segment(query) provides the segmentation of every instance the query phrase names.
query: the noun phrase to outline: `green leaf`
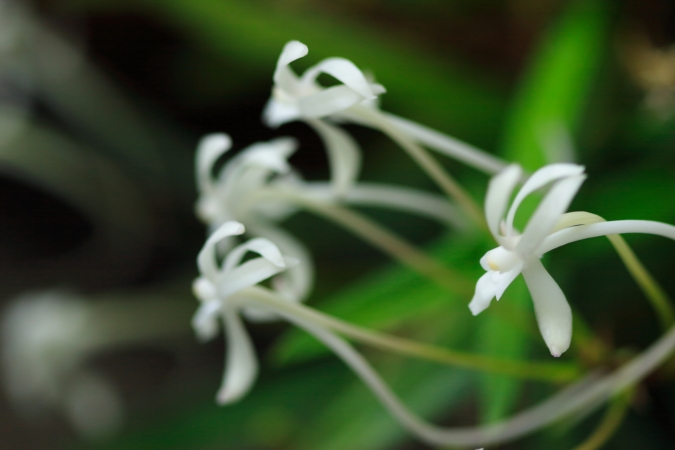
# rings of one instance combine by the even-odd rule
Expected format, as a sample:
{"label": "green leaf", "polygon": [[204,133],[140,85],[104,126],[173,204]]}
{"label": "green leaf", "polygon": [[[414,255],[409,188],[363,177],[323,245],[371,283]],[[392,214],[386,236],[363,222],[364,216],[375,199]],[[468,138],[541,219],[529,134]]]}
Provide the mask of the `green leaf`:
{"label": "green leaf", "polygon": [[517,161],[526,169],[533,171],[559,157],[549,156],[542,144],[556,138],[557,133],[567,131],[573,135],[581,124],[591,90],[607,47],[609,9],[607,3],[602,0],[576,0],[571,2],[567,10],[544,38],[519,89],[506,123],[503,145],[505,159]]}
{"label": "green leaf", "polygon": [[[248,82],[271,83],[272,72],[283,45],[290,40],[300,40],[309,46],[310,54],[297,63],[301,67],[306,67],[326,57],[339,56],[347,58],[365,70],[370,70],[388,90],[382,101],[394,104],[392,112],[408,114],[416,120],[465,139],[472,138],[477,145],[491,144],[503,110],[504,96],[486,76],[463,69],[443,57],[430,53],[410,42],[382,32],[371,26],[318,11],[263,4],[240,0],[145,0],[143,4],[166,21],[187,32],[195,41],[236,65],[238,71],[247,70]],[[223,83],[228,83],[227,77],[223,77]]]}

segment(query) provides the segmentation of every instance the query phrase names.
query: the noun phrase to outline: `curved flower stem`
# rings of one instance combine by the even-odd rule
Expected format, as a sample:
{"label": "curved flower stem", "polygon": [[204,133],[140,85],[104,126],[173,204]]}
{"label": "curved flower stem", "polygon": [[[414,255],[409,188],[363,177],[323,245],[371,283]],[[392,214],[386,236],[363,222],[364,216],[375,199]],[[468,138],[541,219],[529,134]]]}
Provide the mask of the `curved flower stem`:
{"label": "curved flower stem", "polygon": [[364,106],[358,105],[350,108],[348,116],[358,123],[374,127],[387,135],[404,149],[410,156],[450,198],[454,198],[457,203],[474,222],[487,231],[487,227],[482,210],[463,188],[443,168],[427,151],[402,132],[381,113],[374,109]]}
{"label": "curved flower stem", "polygon": [[395,126],[416,141],[435,151],[462,162],[488,174],[493,175],[504,169],[508,164],[499,158],[483,151],[467,143],[439,132],[423,125],[390,113],[382,112],[381,114]]}
{"label": "curved flower stem", "polygon": [[600,425],[586,441],[573,449],[576,450],[594,450],[598,449],[607,442],[607,441],[616,431],[624,418],[629,406],[634,393],[634,389],[629,388],[624,392],[618,393],[610,404]]}
{"label": "curved flower stem", "polygon": [[[632,250],[623,237],[617,234],[614,234],[606,236],[615,249],[625,266],[640,288],[649,300],[657,315],[664,330],[669,328],[675,321],[675,313],[673,310],[672,303],[668,296],[658,283],[644,266]],[[563,216],[553,232],[575,226],[606,222],[605,218],[586,212],[572,212],[564,215]]]}
{"label": "curved flower stem", "polygon": [[379,400],[398,421],[401,425],[423,441],[432,445],[481,446],[510,441],[535,430],[539,429],[576,411],[594,407],[617,392],[633,384],[651,371],[672,353],[675,343],[675,326],[648,349],[613,373],[603,377],[588,377],[559,392],[543,402],[503,421],[485,426],[475,427],[442,428],[429,423],[410,411],[392,391],[364,357],[345,341],[310,319],[283,310],[275,309],[277,313],[296,325],[306,330],[336,353],[372,391]]}
{"label": "curved flower stem", "polygon": [[536,363],[499,359],[459,352],[439,347],[428,345],[386,334],[372,331],[329,316],[298,303],[291,303],[262,288],[252,287],[246,290],[247,298],[254,298],[260,304],[272,309],[294,315],[319,326],[331,329],[357,341],[382,350],[386,350],[425,360],[477,370],[501,374],[523,379],[545,381],[557,383],[578,379],[582,373],[580,368],[574,364],[556,363]]}
{"label": "curved flower stem", "polygon": [[472,287],[463,277],[437,262],[411,244],[367,218],[349,209],[310,199],[290,190],[268,189],[256,191],[254,203],[269,199],[283,199],[334,222],[340,225],[415,271],[428,278],[440,286],[463,295],[469,295]]}

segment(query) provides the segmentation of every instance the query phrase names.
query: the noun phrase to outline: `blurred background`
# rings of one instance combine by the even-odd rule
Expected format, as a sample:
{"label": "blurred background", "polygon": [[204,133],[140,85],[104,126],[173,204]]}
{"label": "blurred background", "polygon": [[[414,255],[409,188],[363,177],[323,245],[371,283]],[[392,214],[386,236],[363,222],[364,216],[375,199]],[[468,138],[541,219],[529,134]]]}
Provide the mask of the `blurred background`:
{"label": "blurred background", "polygon": [[[229,132],[237,149],[278,136],[296,136],[302,145],[291,160],[307,179],[327,179],[327,164],[321,141],[305,124],[293,123],[271,131],[259,119],[272,85],[272,73],[283,44],[294,38],[308,45],[310,54],[293,65],[298,72],[328,56],[347,57],[388,89],[381,99],[381,108],[432,127],[533,170],[549,161],[575,161],[586,166],[589,177],[573,207],[613,219],[646,219],[675,223],[675,4],[665,0],[473,0],[469,1],[181,0],[0,0],[0,301],[5,312],[2,347],[28,328],[47,329],[41,320],[56,320],[62,304],[89,318],[86,327],[68,318],[59,327],[73,331],[59,351],[46,351],[56,362],[43,369],[41,359],[8,376],[0,402],[0,448],[191,449],[426,449],[403,432],[363,386],[336,358],[284,324],[250,325],[262,363],[260,378],[250,395],[235,406],[219,407],[213,402],[224,364],[222,338],[203,346],[194,339],[188,322],[197,303],[191,293],[191,281],[197,274],[195,259],[207,232],[195,217],[194,149],[202,134]],[[472,319],[461,293],[446,292],[401,267],[339,228],[302,212],[284,224],[311,248],[318,267],[312,306],[359,324],[457,349],[523,359],[545,359],[548,355],[538,335],[518,327],[518,321],[496,321],[487,313]],[[605,240],[598,239],[557,251],[546,263],[576,309],[606,345],[634,355],[662,333],[656,316]],[[466,425],[492,422],[542,398],[556,387],[419,362],[374,351],[365,353],[410,406],[441,424]],[[675,372],[667,365],[639,386],[624,423],[605,448],[671,448],[675,442]],[[429,250],[473,283],[481,273],[477,260],[491,245],[488,241],[461,236],[425,220],[387,212],[365,210],[372,217]],[[363,178],[434,190],[432,183],[387,139],[371,130],[347,125],[364,149]],[[603,414],[593,410],[498,449],[571,449],[593,431]],[[675,292],[675,245],[660,238],[635,236],[628,241],[668,293]],[[482,204],[487,177],[450,160],[443,162]],[[43,370],[49,401],[17,393],[14,384]],[[574,145],[545,149],[540,138],[555,126],[568,131]],[[521,308],[530,327],[535,324],[527,291],[514,285],[509,301]],[[84,385],[74,373],[93,381],[82,402],[65,405],[61,391]],[[50,304],[46,318],[23,321],[21,305]],[[3,350],[5,373],[22,364],[21,355]],[[593,364],[597,361],[579,348],[562,357]],[[126,333],[123,338],[95,341],[97,333]]]}

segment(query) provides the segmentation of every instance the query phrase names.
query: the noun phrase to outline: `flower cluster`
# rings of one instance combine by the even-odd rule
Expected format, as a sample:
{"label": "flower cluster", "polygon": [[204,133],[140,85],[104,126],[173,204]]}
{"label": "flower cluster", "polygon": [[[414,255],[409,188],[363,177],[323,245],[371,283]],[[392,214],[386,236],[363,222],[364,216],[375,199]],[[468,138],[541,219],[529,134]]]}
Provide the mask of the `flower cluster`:
{"label": "flower cluster", "polygon": [[[486,273],[479,279],[468,309],[475,315],[485,310],[496,297],[498,301],[510,284],[522,273],[531,296],[539,329],[550,354],[559,358],[571,345],[573,313],[564,293],[540,261],[544,254],[567,243],[598,236],[608,236],[637,280],[652,280],[635,274],[643,268],[615,235],[625,233],[648,233],[675,239],[675,226],[649,221],[606,221],[587,212],[567,212],[586,177],[584,166],[570,163],[549,164],[527,177],[519,165],[506,162],[441,133],[380,110],[377,98],[386,91],[346,58],[328,58],[298,76],[289,65],[309,52],[305,45],[294,40],[285,45],[274,72],[272,95],[263,112],[263,121],[272,128],[297,119],[306,122],[323,138],[327,151],[332,176],[325,182],[307,182],[287,161],[297,149],[297,142],[289,137],[252,145],[227,161],[216,175],[212,168],[231,147],[230,137],[224,134],[207,135],[198,146],[196,168],[200,196],[195,210],[212,231],[197,259],[200,275],[194,282],[194,292],[201,303],[192,325],[200,339],[213,339],[222,325],[227,341],[226,370],[216,401],[222,404],[240,400],[252,387],[258,368],[254,347],[240,317],[255,321],[283,319],[307,331],[335,352],[364,382],[404,428],[431,445],[479,446],[512,439],[579,409],[589,407],[634,383],[652,369],[675,347],[675,338],[668,333],[658,345],[617,372],[594,382],[581,381],[542,404],[498,424],[468,429],[439,428],[429,424],[408,410],[363,357],[336,333],[387,349],[439,360],[441,351],[355,327],[300,304],[309,296],[314,271],[308,248],[281,228],[281,221],[302,208],[340,224],[433,280],[446,269],[387,230],[359,215],[350,207],[361,204],[390,208],[434,219],[459,230],[486,227],[498,245],[479,260]],[[379,129],[400,145],[451,199],[423,191],[359,181],[361,151],[352,137],[338,126],[348,122]],[[492,175],[484,204],[484,217],[469,194],[427,153],[428,148]],[[521,233],[513,225],[524,199],[544,189],[548,189]],[[469,357],[452,360],[470,367],[501,371],[498,360],[490,367]],[[321,73],[336,78],[339,84],[325,88],[316,81]],[[237,245],[235,240],[246,232],[252,237]],[[258,255],[246,260],[249,252]],[[515,197],[513,191],[522,183]]]}

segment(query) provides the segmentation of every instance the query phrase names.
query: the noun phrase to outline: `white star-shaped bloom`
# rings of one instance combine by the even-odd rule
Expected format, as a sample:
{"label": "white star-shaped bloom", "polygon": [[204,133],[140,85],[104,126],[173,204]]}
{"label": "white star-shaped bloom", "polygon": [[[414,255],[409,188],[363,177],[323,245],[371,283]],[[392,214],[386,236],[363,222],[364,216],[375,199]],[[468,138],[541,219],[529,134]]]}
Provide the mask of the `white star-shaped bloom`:
{"label": "white star-shaped bloom", "polygon": [[[489,185],[485,205],[486,219],[491,232],[499,246],[485,254],[480,261],[482,266],[487,272],[478,280],[474,296],[469,305],[472,313],[476,315],[486,309],[493,298],[499,299],[511,282],[522,272],[533,300],[539,329],[552,355],[559,356],[569,348],[572,331],[572,313],[563,292],[540,262],[544,241],[554,230],[585,178],[583,166],[562,163],[549,165],[535,172],[523,186],[514,199],[503,221],[512,192],[522,176],[522,169],[517,165],[511,165],[492,179]],[[527,196],[548,184],[552,186],[531,216],[521,236],[516,232],[513,222],[519,206]]]}
{"label": "white star-shaped bloom", "polygon": [[[332,176],[333,187],[336,194],[343,195],[359,175],[361,164],[361,154],[358,145],[349,134],[323,119],[330,117],[334,119],[338,118],[338,114],[360,104],[372,104],[385,90],[383,86],[370,82],[362,71],[349,60],[337,57],[325,59],[298,76],[289,66],[292,62],[307,55],[308,49],[306,45],[296,41],[290,41],[285,46],[280,56],[273,76],[274,84],[271,97],[263,111],[263,120],[269,127],[277,127],[285,123],[297,120],[303,120],[315,129],[325,143]],[[324,87],[317,83],[317,77],[322,74],[330,75],[340,83],[330,87]]]}
{"label": "white star-shaped bloom", "polygon": [[[258,365],[253,346],[240,317],[240,313],[252,320],[275,320],[277,315],[246,304],[246,295],[240,292],[276,275],[297,263],[294,259],[282,255],[278,247],[266,238],[254,238],[234,248],[229,252],[220,266],[217,264],[216,247],[221,240],[231,236],[244,234],[244,226],[238,222],[231,221],[225,223],[210,236],[198,256],[197,261],[201,276],[195,280],[193,287],[194,293],[202,303],[193,319],[193,327],[201,340],[210,340],[217,335],[219,328],[218,319],[222,320],[227,340],[227,362],[222,384],[217,396],[217,401],[221,404],[235,402],[246,394],[254,382],[257,375]],[[242,261],[248,252],[258,253],[259,257]]]}

